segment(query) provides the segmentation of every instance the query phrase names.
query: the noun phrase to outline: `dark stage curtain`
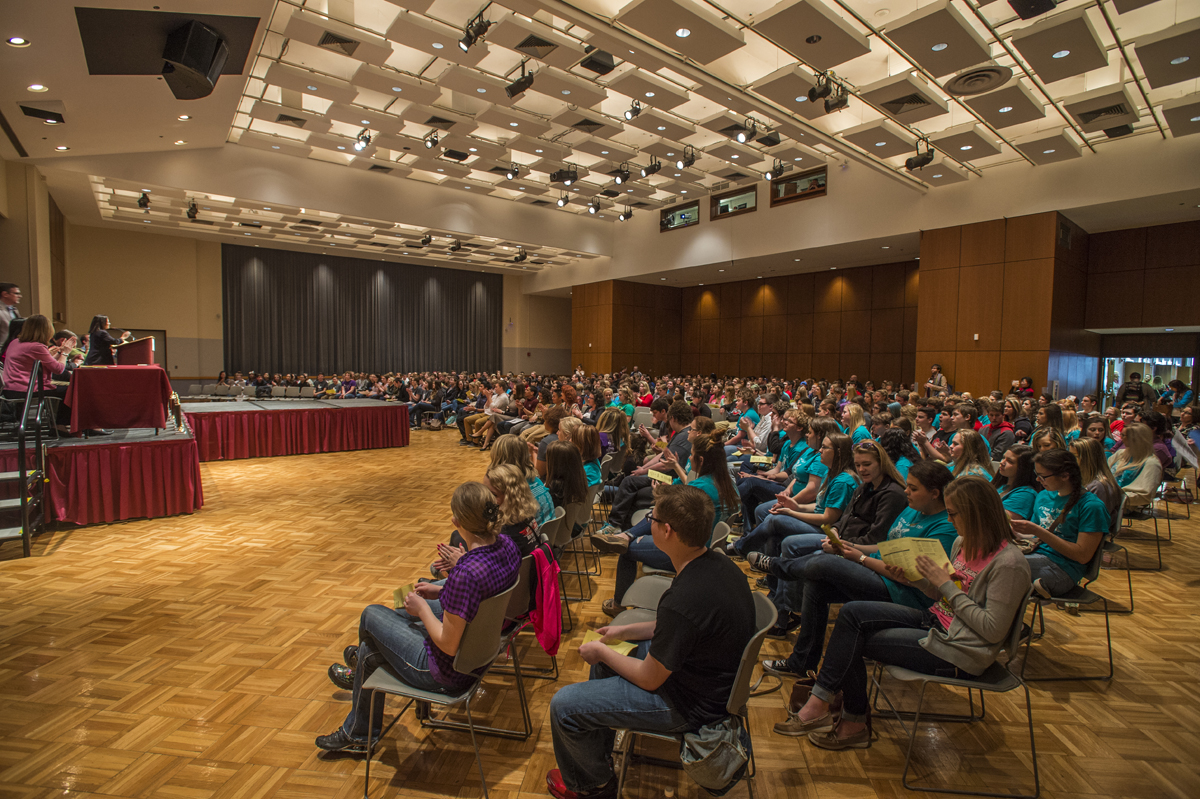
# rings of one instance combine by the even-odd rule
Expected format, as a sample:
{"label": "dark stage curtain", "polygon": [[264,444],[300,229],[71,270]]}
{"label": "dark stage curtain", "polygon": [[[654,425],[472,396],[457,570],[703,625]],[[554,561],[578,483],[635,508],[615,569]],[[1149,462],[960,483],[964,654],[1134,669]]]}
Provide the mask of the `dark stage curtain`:
{"label": "dark stage curtain", "polygon": [[222,244],[225,367],[228,371],[331,374],[349,370],[370,372],[442,370],[495,371],[501,366],[503,276],[462,270],[377,262],[363,259]]}

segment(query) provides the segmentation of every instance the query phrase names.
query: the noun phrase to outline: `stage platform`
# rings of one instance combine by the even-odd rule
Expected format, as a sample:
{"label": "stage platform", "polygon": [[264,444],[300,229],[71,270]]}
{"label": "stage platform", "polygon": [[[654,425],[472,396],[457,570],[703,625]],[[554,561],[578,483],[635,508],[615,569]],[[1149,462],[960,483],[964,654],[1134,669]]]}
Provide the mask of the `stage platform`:
{"label": "stage platform", "polygon": [[342,400],[274,399],[183,403],[182,408],[196,439],[200,462],[209,461],[385,448],[406,446],[409,442],[409,421],[407,407],[402,404],[365,399]]}

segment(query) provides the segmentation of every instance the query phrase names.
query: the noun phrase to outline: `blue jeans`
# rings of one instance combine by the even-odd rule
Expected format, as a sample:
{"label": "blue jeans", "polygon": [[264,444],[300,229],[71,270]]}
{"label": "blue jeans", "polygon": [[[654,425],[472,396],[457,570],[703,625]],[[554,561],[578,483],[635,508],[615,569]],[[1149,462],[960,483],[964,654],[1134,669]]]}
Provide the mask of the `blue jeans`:
{"label": "blue jeans", "polygon": [[631,538],[628,551],[619,555],[616,570],[615,580],[614,601],[619,604],[626,590],[630,587],[637,577],[637,564],[641,563],[652,568],[674,571],[674,566],[668,555],[657,548],[651,535],[651,523],[649,518],[645,518],[625,533]]}
{"label": "blue jeans", "polygon": [[749,529],[755,510],[760,504],[773,500],[784,487],[777,482],[758,477],[748,477],[741,480],[738,484],[738,492],[742,502],[743,516],[743,529]]}
{"label": "blue jeans", "polygon": [[801,607],[801,627],[792,653],[787,660],[788,668],[801,674],[816,670],[820,663],[831,604],[864,601],[891,603],[891,599],[883,578],[863,565],[849,561],[839,556],[822,552],[802,559],[804,563],[803,576],[805,582]]}
{"label": "blue jeans", "polygon": [[931,628],[941,629],[940,623],[929,610],[921,610],[888,602],[855,601],[843,605],[826,650],[825,659],[811,693],[818,698],[830,703],[838,690],[842,690],[844,703],[842,718],[851,722],[864,722],[868,713],[868,682],[864,658],[926,674],[948,677],[970,677],[967,673],[924,649],[920,644]]}
{"label": "blue jeans", "polygon": [[[368,723],[368,709],[362,703],[362,685],[378,667],[385,665],[399,679],[412,687],[424,690],[444,692],[451,690],[435,680],[428,667],[428,654],[425,649],[426,633],[419,621],[403,610],[396,610],[380,605],[369,605],[362,613],[360,619],[358,657],[354,677],[351,709],[342,727],[353,739],[362,740],[366,738]],[[377,691],[374,695],[374,728],[371,735],[377,736],[382,728],[383,718],[384,694]],[[435,600],[429,603],[439,620],[443,614],[440,603]]]}
{"label": "blue jeans", "polygon": [[[736,541],[735,548],[741,553],[756,551],[771,555],[779,555],[781,542],[789,536],[805,534],[815,534],[824,535],[818,528],[784,513],[770,514],[768,509],[762,522],[749,533]],[[756,515],[760,512],[762,506],[755,510]]]}
{"label": "blue jeans", "polygon": [[1026,559],[1031,569],[1031,581],[1042,580],[1042,584],[1053,596],[1060,596],[1075,586],[1076,582],[1046,555],[1038,554],[1026,554]]}
{"label": "blue jeans", "polygon": [[[793,565],[798,565],[802,569],[804,565],[803,559],[816,553],[822,553],[821,542],[827,537],[822,533],[802,533],[789,536],[782,541],[779,558],[782,571],[788,572]],[[802,606],[804,582],[802,572],[798,569],[800,576],[780,579],[773,576],[768,576],[768,586],[773,584],[773,591],[770,595],[781,615],[788,613],[798,612]]]}
{"label": "blue jeans", "polygon": [[[609,783],[614,777],[611,758],[616,729],[626,728],[670,734],[688,732],[691,727],[681,713],[673,707],[658,693],[642,690],[600,663],[592,666],[588,682],[561,687],[551,699],[550,718],[555,757],[566,787],[578,793],[594,790]],[[650,641],[642,641],[630,656],[643,660],[649,651]]]}
{"label": "blue jeans", "polygon": [[763,523],[770,516],[770,511],[778,502],[774,499],[770,499],[757,506],[754,510],[753,517],[753,523],[752,527]]}
{"label": "blue jeans", "polygon": [[415,429],[420,425],[422,412],[427,411],[438,411],[432,404],[425,402],[418,402],[410,406],[410,429]]}

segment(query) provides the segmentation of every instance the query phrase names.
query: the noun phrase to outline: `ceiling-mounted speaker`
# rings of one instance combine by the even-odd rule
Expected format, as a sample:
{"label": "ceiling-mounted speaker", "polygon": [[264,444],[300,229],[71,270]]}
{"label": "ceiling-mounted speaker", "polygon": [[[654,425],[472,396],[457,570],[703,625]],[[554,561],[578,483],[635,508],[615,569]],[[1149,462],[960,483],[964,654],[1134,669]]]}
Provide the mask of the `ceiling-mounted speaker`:
{"label": "ceiling-mounted speaker", "polygon": [[1011,68],[995,65],[985,65],[968,69],[955,76],[944,84],[944,91],[953,96],[967,96],[979,94],[991,91],[1005,85],[1011,78],[1013,73]]}
{"label": "ceiling-mounted speaker", "polygon": [[1057,4],[1056,0],[1008,0],[1009,4],[1022,20],[1028,20],[1053,10]]}
{"label": "ceiling-mounted speaker", "polygon": [[162,72],[164,79],[177,99],[188,100],[203,98],[211,94],[228,56],[228,48],[224,39],[218,32],[194,19],[169,34],[163,54],[164,62]]}
{"label": "ceiling-mounted speaker", "polygon": [[605,75],[611,72],[615,67],[615,61],[613,55],[605,51],[596,49],[590,52],[587,57],[580,62],[579,66],[600,75]]}

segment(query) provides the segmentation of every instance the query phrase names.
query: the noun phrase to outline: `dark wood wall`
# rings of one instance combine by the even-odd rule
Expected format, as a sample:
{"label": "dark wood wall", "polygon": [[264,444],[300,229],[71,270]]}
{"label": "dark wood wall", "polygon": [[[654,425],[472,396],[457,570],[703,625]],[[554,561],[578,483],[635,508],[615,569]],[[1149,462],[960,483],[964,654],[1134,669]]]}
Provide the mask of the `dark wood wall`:
{"label": "dark wood wall", "polygon": [[586,372],[604,373],[636,367],[651,374],[677,374],[680,370],[681,316],[680,312],[681,290],[677,288],[611,280],[574,286],[572,292],[572,365],[582,364]]}
{"label": "dark wood wall", "polygon": [[1089,237],[1088,284],[1086,307],[1086,326],[1090,328],[1177,327],[1200,325],[1200,302],[1196,301],[1193,290],[1200,278],[1200,220],[1183,223],[1094,234]]}

